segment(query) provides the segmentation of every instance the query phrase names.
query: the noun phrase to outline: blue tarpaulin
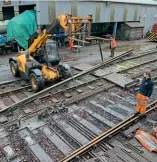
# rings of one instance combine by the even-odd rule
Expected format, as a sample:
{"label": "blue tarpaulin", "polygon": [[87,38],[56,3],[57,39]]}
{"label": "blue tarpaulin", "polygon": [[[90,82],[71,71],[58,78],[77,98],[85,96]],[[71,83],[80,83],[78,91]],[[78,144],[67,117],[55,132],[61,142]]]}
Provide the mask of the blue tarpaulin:
{"label": "blue tarpaulin", "polygon": [[5,37],[2,35],[0,35],[0,43],[7,43],[8,42],[7,37]]}

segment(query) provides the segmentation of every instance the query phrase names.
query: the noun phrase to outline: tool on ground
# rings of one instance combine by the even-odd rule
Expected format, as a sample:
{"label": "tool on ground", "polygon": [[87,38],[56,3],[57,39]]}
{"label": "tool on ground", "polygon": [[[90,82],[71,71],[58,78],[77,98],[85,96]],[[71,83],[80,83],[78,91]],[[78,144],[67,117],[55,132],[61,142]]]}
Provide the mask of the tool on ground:
{"label": "tool on ground", "polygon": [[153,151],[157,152],[157,139],[151,135],[147,132],[145,132],[142,130],[137,130],[136,133],[135,138],[140,141],[140,142],[148,151],[152,152]]}
{"label": "tool on ground", "polygon": [[71,69],[69,65],[67,64],[60,63],[61,59],[59,55],[58,48],[55,41],[51,40],[52,36],[52,33],[57,25],[61,25],[64,28],[65,32],[71,31],[73,35],[79,29],[82,24],[82,20],[87,20],[88,34],[90,34],[90,29],[92,20],[92,16],[91,15],[87,15],[83,18],[77,17],[73,17],[70,15],[64,14],[60,14],[57,19],[55,19],[48,29],[44,29],[42,33],[38,34],[37,38],[32,42],[27,50],[20,54],[16,57],[13,57],[9,59],[10,67],[12,74],[16,77],[20,76],[27,80],[29,80],[33,90],[35,92],[39,91],[43,89],[46,81],[62,80],[71,77]]}

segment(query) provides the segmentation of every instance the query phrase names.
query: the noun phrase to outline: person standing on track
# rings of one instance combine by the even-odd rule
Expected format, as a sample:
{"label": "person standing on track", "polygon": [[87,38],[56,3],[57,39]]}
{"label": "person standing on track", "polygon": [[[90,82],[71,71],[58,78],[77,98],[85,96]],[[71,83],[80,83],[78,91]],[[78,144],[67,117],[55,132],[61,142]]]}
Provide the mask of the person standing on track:
{"label": "person standing on track", "polygon": [[149,72],[145,72],[144,75],[144,77],[140,85],[139,91],[137,95],[136,110],[136,116],[139,112],[140,114],[140,116],[145,116],[146,109],[147,103],[149,99],[152,94],[154,85],[154,83],[151,78],[151,74]]}
{"label": "person standing on track", "polygon": [[110,42],[111,56],[109,57],[114,57],[114,53],[115,49],[117,46],[116,40],[112,37],[110,39],[111,41]]}

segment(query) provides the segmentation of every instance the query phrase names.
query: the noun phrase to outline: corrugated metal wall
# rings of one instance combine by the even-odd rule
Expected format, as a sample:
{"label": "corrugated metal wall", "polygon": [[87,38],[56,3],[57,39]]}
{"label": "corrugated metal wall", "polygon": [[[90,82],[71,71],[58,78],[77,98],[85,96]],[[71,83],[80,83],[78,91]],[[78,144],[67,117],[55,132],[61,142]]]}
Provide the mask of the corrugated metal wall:
{"label": "corrugated metal wall", "polygon": [[[76,0],[53,0],[49,1],[43,0],[34,1],[22,0],[20,5],[18,1],[12,1],[12,6],[25,5],[32,4],[36,4],[37,16],[37,20],[39,25],[44,25],[51,24],[54,19],[61,13],[65,13],[74,15],[83,16],[87,14],[92,14],[94,22],[114,22],[135,21],[141,21],[144,25],[145,26],[144,30],[144,34],[149,30],[147,29],[155,23],[157,23],[157,5],[151,5],[132,3],[133,4],[125,3],[119,3],[123,1],[121,1],[115,0],[118,2],[112,2],[108,3],[103,1],[93,1],[95,0],[90,1],[84,0],[86,1]],[[3,5],[3,1],[0,1],[0,12]],[[147,0],[147,3],[151,1],[152,3],[152,0]]]}
{"label": "corrugated metal wall", "polygon": [[[144,25],[145,26],[144,31],[144,35],[149,30],[147,29],[155,23],[157,23],[157,16],[156,18],[157,10],[157,6],[155,5],[143,5],[137,4],[119,3],[115,3],[113,2],[108,4],[105,2],[84,1],[70,0],[72,1],[65,0],[63,1],[55,1],[43,2],[39,1],[38,3],[42,5],[37,5],[37,10],[39,10],[38,15],[40,22],[37,23],[40,24],[50,24],[56,17],[58,15],[61,13],[65,13],[75,15],[83,16],[87,14],[92,14],[94,22],[114,22],[133,21],[141,21]],[[46,11],[46,7],[48,11],[47,13]]]}

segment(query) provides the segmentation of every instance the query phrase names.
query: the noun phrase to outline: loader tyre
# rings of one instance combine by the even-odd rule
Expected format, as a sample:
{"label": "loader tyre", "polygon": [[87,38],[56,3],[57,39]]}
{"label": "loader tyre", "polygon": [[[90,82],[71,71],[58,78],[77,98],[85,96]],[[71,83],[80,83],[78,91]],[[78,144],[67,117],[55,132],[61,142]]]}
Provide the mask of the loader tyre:
{"label": "loader tyre", "polygon": [[15,77],[19,77],[20,76],[18,67],[16,62],[12,61],[10,63],[10,68],[13,76]]}
{"label": "loader tyre", "polygon": [[37,76],[36,74],[32,73],[30,75],[30,83],[34,92],[37,92],[44,89],[44,80],[42,76]]}

